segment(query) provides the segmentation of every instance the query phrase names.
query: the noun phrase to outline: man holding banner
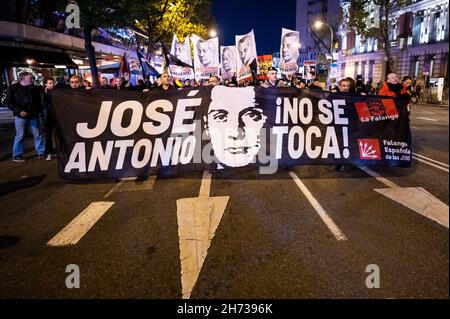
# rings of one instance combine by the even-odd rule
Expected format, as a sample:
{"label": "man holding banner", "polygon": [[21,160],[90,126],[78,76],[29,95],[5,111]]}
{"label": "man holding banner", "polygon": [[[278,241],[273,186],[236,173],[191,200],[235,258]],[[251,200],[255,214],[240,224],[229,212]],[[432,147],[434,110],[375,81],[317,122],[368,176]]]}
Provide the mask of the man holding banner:
{"label": "man holding banner", "polygon": [[277,69],[274,67],[272,66],[268,68],[267,77],[267,79],[260,85],[265,88],[283,87],[285,86],[282,81],[279,80],[277,76]]}

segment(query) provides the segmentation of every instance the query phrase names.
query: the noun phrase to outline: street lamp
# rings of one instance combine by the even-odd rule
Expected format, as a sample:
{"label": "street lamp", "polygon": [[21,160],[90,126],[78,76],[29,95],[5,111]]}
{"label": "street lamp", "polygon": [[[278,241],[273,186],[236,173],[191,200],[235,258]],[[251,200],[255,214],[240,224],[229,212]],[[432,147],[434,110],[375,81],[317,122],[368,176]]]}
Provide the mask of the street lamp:
{"label": "street lamp", "polygon": [[214,29],[210,31],[210,37],[216,37],[217,35],[217,33]]}
{"label": "street lamp", "polygon": [[326,77],[330,78],[332,73],[331,72],[331,65],[335,64],[334,63],[333,50],[333,40],[334,32],[331,26],[327,23],[320,20],[318,20],[314,23],[313,27],[317,30],[319,29],[324,25],[325,25],[329,28],[330,32],[331,39],[330,40],[330,46],[329,50],[331,55],[331,64],[328,68],[328,76]]}
{"label": "street lamp", "polygon": [[317,20],[314,24],[314,28],[318,30],[319,29],[324,25],[325,25],[329,28],[331,37],[330,46],[330,52],[332,56],[333,54],[333,38],[334,32],[332,28],[329,24],[324,22],[320,20]]}

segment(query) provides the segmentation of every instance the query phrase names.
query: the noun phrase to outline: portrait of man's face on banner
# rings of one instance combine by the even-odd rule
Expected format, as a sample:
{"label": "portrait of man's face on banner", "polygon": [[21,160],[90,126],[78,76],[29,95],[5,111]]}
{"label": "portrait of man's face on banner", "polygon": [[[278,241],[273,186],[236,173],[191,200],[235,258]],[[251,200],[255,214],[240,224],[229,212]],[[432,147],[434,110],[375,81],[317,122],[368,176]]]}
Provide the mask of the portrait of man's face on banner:
{"label": "portrait of man's face on banner", "polygon": [[224,72],[229,73],[234,73],[236,70],[236,63],[235,50],[232,49],[235,47],[224,47],[226,48],[223,48],[221,59],[222,57],[222,68]]}
{"label": "portrait of man's face on banner", "polygon": [[308,80],[314,79],[316,75],[316,65],[314,64],[305,63],[304,66],[304,78]]}
{"label": "portrait of man's face on banner", "polygon": [[285,34],[282,38],[281,45],[281,57],[286,64],[297,63],[297,62],[299,55],[299,34],[296,32],[290,32]]}
{"label": "portrait of man's face on banner", "polygon": [[215,46],[213,41],[203,40],[199,40],[196,47],[199,59],[200,62],[203,67],[207,67],[211,66],[214,62]]}
{"label": "portrait of man's face on banner", "polygon": [[242,167],[254,162],[261,146],[260,135],[267,118],[264,114],[262,108],[258,106],[255,100],[255,91],[254,87],[235,87],[215,86],[211,92],[211,101],[206,118],[207,134],[209,134],[214,154],[218,162],[228,167]]}
{"label": "portrait of man's face on banner", "polygon": [[243,65],[250,65],[255,58],[254,53],[253,43],[252,39],[250,35],[246,35],[238,41],[238,49],[239,57]]}
{"label": "portrait of man's face on banner", "polygon": [[174,47],[173,54],[179,59],[183,62],[188,63],[190,63],[190,60],[189,56],[190,54],[189,50],[189,46],[186,45],[179,42],[180,41],[175,41],[174,43]]}

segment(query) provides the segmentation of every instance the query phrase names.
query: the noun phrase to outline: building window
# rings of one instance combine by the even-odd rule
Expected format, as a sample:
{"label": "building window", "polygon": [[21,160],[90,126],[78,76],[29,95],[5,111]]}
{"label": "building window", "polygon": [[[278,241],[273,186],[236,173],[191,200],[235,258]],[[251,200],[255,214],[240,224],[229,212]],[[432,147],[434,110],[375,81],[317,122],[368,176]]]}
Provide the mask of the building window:
{"label": "building window", "polygon": [[390,25],[389,30],[389,40],[392,41],[396,40],[397,32],[397,25],[398,24],[394,23]]}
{"label": "building window", "polygon": [[431,77],[433,76],[433,72],[435,57],[433,56],[430,61],[430,72],[429,70],[430,74],[430,78]]}
{"label": "building window", "polygon": [[418,45],[421,41],[420,42],[421,34],[421,30],[423,22],[423,16],[416,15],[414,18],[413,28],[412,35],[412,45]]}
{"label": "building window", "polygon": [[365,80],[366,76],[365,77],[366,67],[366,61],[363,61],[361,64],[361,73],[360,73],[362,76],[363,81]]}
{"label": "building window", "polygon": [[341,49],[343,50],[347,50],[347,37],[345,33],[343,36],[342,34],[342,39],[341,43],[342,45]]}
{"label": "building window", "polygon": [[426,15],[428,16],[425,16],[420,25],[420,44],[427,43],[429,42],[429,38],[430,32],[429,28],[430,22],[429,24],[431,16],[430,15]]}
{"label": "building window", "polygon": [[354,65],[354,79],[356,79],[356,78],[359,73],[358,74],[359,70],[359,62],[355,62]]}
{"label": "building window", "polygon": [[414,78],[417,78],[419,74],[419,66],[420,62],[418,58],[418,57],[413,58],[415,59],[414,66],[414,70],[413,75],[414,73]]}
{"label": "building window", "polygon": [[373,61],[369,61],[368,74],[369,81],[371,78],[373,81],[373,73],[374,65],[375,61],[371,60]]}
{"label": "building window", "polygon": [[345,76],[345,69],[346,65],[347,64],[343,63],[341,65],[341,78],[344,78]]}
{"label": "building window", "polygon": [[429,39],[433,42],[436,41],[440,41],[440,12],[435,12],[433,15],[433,27],[431,35],[431,39]]}

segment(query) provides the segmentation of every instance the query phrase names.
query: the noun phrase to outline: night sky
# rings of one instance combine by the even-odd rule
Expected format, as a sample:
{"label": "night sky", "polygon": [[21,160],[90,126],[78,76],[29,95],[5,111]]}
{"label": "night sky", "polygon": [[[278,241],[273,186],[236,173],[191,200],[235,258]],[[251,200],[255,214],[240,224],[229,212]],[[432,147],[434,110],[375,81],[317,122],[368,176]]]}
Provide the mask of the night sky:
{"label": "night sky", "polygon": [[271,54],[275,52],[279,52],[281,33],[281,28],[295,29],[295,20],[296,0],[212,0],[212,12],[216,20],[218,34],[221,45],[235,45],[235,34],[246,34],[253,28],[255,33],[257,50],[258,55],[267,54]]}

